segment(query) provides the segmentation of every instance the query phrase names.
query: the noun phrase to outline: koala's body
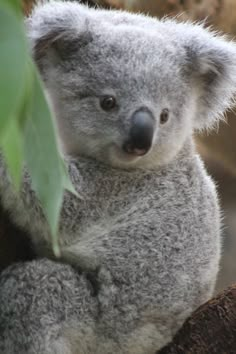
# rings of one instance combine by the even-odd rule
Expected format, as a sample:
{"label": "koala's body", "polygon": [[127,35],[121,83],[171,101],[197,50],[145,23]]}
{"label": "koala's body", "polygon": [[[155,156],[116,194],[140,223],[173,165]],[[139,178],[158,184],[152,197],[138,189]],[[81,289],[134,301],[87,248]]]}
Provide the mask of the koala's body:
{"label": "koala's body", "polygon": [[[26,23],[34,55],[42,75],[50,102],[55,113],[56,123],[71,179],[81,198],[65,192],[60,224],[60,239],[63,262],[74,266],[77,272],[69,266],[45,260],[14,266],[1,275],[0,308],[0,352],[6,354],[20,353],[34,354],[49,353],[87,354],[129,353],[152,354],[169,342],[188,315],[212,294],[217,274],[220,254],[220,215],[215,188],[195,151],[192,135],[195,130],[213,126],[231,102],[236,89],[236,47],[199,26],[188,24],[179,24],[171,20],[160,21],[143,16],[113,11],[93,10],[76,3],[54,1],[37,7]],[[29,181],[25,178],[20,198],[14,194],[3,166],[0,183],[1,197],[6,210],[10,211],[14,222],[29,231],[39,256],[49,256],[50,242],[49,230]]]}

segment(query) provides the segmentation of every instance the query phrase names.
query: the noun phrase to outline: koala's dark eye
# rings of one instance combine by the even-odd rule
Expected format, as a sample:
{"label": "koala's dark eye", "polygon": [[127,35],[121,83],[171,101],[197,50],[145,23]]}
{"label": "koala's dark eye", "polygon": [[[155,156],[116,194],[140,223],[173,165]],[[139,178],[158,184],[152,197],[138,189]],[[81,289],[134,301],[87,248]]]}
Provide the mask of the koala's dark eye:
{"label": "koala's dark eye", "polygon": [[112,96],[105,96],[101,98],[100,103],[102,109],[106,111],[109,111],[116,107],[116,99]]}
{"label": "koala's dark eye", "polygon": [[160,123],[163,124],[164,124],[168,121],[169,117],[169,111],[166,107],[165,109],[163,109],[160,115]]}

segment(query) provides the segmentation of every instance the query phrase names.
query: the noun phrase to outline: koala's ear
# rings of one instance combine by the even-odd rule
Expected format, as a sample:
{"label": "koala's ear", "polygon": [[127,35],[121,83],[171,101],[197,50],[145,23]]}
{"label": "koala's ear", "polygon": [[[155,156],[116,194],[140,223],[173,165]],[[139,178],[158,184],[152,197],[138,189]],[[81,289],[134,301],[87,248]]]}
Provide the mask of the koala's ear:
{"label": "koala's ear", "polygon": [[25,22],[27,33],[32,51],[33,57],[42,73],[45,65],[53,65],[75,53],[82,44],[89,40],[89,36],[87,28],[88,19],[86,7],[76,3],[50,1],[35,7],[30,17]]}
{"label": "koala's ear", "polygon": [[198,130],[206,128],[210,128],[222,118],[225,110],[232,106],[236,92],[236,43],[226,41],[224,37],[220,37],[204,29],[200,26],[196,26],[191,34],[191,28],[185,46],[187,53],[187,66],[191,76],[197,97],[197,109],[194,124],[194,128]]}

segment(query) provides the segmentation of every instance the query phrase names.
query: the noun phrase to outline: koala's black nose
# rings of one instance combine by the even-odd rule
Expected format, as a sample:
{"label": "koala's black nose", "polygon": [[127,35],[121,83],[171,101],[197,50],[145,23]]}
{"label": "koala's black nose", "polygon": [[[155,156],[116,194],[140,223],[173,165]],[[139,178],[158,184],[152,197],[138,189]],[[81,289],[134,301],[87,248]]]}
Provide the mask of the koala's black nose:
{"label": "koala's black nose", "polygon": [[154,133],[155,123],[154,117],[150,111],[145,109],[140,109],[133,114],[131,127],[130,129],[129,136],[127,140],[123,146],[124,151],[128,153],[133,154],[140,156],[147,153],[151,147]]}

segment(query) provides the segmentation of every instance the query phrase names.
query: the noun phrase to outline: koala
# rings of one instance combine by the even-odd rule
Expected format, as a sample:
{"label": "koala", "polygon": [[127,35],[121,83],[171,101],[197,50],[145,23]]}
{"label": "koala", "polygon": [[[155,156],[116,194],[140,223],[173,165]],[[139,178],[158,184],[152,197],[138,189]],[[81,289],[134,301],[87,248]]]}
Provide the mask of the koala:
{"label": "koala", "polygon": [[4,354],[57,354],[153,354],[168,343],[194,309],[211,297],[217,276],[221,247],[220,233],[221,217],[215,187],[196,151],[193,139],[194,131],[213,128],[223,116],[224,111],[232,105],[236,87],[236,45],[196,24],[182,23],[167,19],[161,20],[119,11],[92,9],[75,2],[48,1],[36,6],[30,18],[26,20],[26,27],[33,55],[45,85],[45,91],[54,114],[58,138],[69,174],[79,197],[65,192],[60,218],[59,236],[61,249],[60,262],[56,262],[51,252],[50,231],[39,202],[32,188],[29,176],[25,174],[20,195],[15,193],[3,162],[0,169],[0,193],[5,210],[9,212],[13,221],[29,233],[39,259],[11,266],[0,276],[0,352]]}

